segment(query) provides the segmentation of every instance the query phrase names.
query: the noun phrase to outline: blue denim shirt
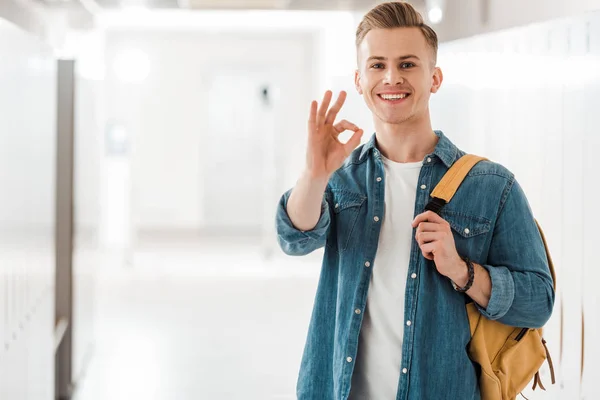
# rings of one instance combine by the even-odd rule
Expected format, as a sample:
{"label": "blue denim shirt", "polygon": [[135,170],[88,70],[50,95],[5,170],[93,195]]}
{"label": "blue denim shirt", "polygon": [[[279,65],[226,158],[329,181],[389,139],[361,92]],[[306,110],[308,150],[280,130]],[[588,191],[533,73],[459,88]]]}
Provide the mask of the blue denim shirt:
{"label": "blue denim shirt", "polygon": [[[381,224],[384,217],[384,167],[374,134],[369,142],[357,148],[331,177],[324,195],[320,220],[313,230],[303,232],[294,227],[285,209],[291,190],[282,195],[276,217],[279,244],[286,254],[300,256],[325,246],[324,257],[297,385],[297,398],[318,400],[345,399],[349,396],[363,313],[355,313],[356,308],[364,311],[371,275],[377,267],[376,256]],[[527,199],[512,173],[499,164],[484,160],[473,168],[450,203],[442,210],[442,217],[451,224],[458,253],[482,265],[490,274],[492,285],[491,298],[486,309],[478,307],[485,317],[513,326],[534,328],[543,326],[550,317],[554,302],[554,292],[544,247]],[[404,314],[397,317],[413,324],[405,325],[397,400],[479,399],[478,369],[468,356],[466,348],[471,336],[465,306],[469,296],[455,291],[450,280],[438,273],[432,261],[424,259],[412,232],[413,237],[406,289]],[[430,193],[451,165],[464,154],[441,131],[436,131],[439,140],[434,152],[425,157],[419,179],[414,215],[420,214],[430,198]]]}

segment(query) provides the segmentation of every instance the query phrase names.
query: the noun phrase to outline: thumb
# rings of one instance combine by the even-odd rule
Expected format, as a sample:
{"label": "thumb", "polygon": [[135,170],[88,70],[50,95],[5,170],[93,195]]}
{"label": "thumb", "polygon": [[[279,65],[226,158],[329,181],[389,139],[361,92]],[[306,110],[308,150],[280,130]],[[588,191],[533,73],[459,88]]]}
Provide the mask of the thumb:
{"label": "thumb", "polygon": [[345,149],[346,154],[350,154],[360,143],[362,136],[364,132],[362,129],[358,129],[351,137],[348,141],[344,146],[344,151]]}

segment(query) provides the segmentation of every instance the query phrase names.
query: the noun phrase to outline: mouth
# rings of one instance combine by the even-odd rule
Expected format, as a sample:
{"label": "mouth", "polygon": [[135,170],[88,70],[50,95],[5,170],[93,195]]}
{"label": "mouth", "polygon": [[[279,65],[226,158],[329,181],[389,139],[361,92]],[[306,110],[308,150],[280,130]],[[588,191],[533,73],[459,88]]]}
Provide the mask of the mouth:
{"label": "mouth", "polygon": [[386,103],[395,104],[400,103],[410,96],[410,93],[389,93],[385,94],[384,93],[376,95]]}

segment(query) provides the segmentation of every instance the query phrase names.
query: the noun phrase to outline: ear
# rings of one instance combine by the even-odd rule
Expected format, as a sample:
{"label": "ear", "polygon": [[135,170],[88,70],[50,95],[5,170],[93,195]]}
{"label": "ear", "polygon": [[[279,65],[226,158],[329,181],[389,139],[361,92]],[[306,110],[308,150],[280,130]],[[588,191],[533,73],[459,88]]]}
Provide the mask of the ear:
{"label": "ear", "polygon": [[363,94],[362,87],[361,89],[360,82],[360,73],[358,69],[356,70],[355,71],[355,85],[357,92],[361,95]]}
{"label": "ear", "polygon": [[442,83],[443,79],[443,74],[440,68],[435,66],[433,74],[432,79],[431,93],[436,93],[439,89]]}

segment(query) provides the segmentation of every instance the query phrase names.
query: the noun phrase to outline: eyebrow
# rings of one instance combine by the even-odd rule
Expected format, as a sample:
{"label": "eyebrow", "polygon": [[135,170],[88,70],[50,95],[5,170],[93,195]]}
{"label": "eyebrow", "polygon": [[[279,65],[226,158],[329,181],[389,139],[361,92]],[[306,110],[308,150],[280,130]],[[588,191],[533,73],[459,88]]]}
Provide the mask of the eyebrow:
{"label": "eyebrow", "polygon": [[[375,60],[380,61],[387,61],[387,59],[386,57],[378,56],[372,56],[368,58],[367,61],[368,62]],[[413,58],[419,60],[421,59],[415,55],[405,55],[397,58],[400,61],[402,61]]]}

